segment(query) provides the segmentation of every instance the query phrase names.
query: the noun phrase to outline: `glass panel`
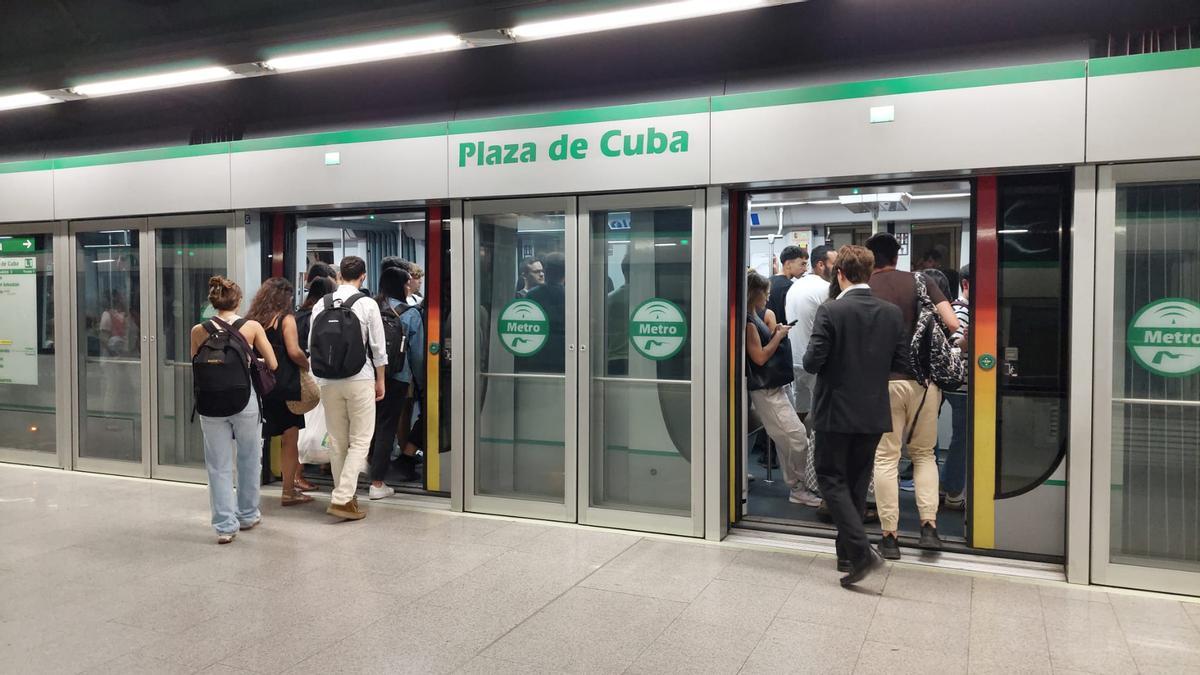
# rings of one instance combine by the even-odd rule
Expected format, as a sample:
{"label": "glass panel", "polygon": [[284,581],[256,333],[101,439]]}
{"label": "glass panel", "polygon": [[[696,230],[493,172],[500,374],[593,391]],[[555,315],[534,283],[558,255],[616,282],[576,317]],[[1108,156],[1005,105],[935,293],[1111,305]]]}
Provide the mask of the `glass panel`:
{"label": "glass panel", "polygon": [[56,450],[55,418],[54,301],[52,236],[48,235],[18,236],[0,237],[0,315],[6,318],[0,330],[0,448],[29,450],[53,454]]}
{"label": "glass panel", "polygon": [[141,339],[139,231],[122,229],[76,234],[79,367],[80,406],[79,457],[141,462],[141,397],[140,374]]}
{"label": "glass panel", "polygon": [[475,493],[560,503],[564,502],[565,468],[565,420],[567,400],[565,368],[565,334],[567,291],[565,280],[565,213],[557,212],[487,215],[475,217],[478,250],[475,257],[476,323],[480,328],[476,361],[477,420]]}
{"label": "glass panel", "polygon": [[1047,479],[1065,455],[1067,439],[1067,401],[1069,325],[1068,276],[1066,235],[1070,218],[1068,200],[1072,191],[1063,175],[1050,174],[1039,176],[1016,176],[1000,179],[999,212],[1003,218],[999,226],[998,332],[999,354],[998,479],[997,494],[1009,497],[1031,490]]}
{"label": "glass panel", "polygon": [[[156,285],[158,296],[157,364],[154,370],[157,378],[159,464],[204,467],[203,440],[198,420],[192,421],[193,399],[190,352],[190,330],[195,324],[215,314],[207,299],[208,278],[227,274],[226,228],[222,226],[209,228],[165,229],[156,232]],[[245,299],[243,312],[250,302]]]}
{"label": "glass panel", "polygon": [[692,207],[669,207],[591,212],[590,279],[591,388],[590,505],[689,516],[691,509],[691,359]]}
{"label": "glass panel", "polygon": [[1200,313],[1200,181],[1183,183],[1118,186],[1115,228],[1113,410],[1110,553],[1114,563],[1200,572]]}

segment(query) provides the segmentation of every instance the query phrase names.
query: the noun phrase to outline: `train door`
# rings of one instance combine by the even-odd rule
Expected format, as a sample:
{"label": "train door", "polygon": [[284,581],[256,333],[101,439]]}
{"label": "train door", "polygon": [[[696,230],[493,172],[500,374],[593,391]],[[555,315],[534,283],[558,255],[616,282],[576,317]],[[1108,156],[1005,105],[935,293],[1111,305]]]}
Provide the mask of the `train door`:
{"label": "train door", "polygon": [[72,243],[72,351],[75,355],[73,408],[77,413],[72,451],[74,467],[82,470],[200,482],[205,481],[203,443],[198,422],[193,417],[189,335],[191,327],[214,313],[207,301],[207,280],[214,275],[230,276],[236,267],[235,225],[231,213],[71,222],[69,227]]}
{"label": "train door", "polygon": [[1146,165],[1100,167],[1097,203],[1093,425],[1092,580],[1098,583],[1193,595],[1200,594],[1200,355],[1200,161]]}
{"label": "train door", "polygon": [[703,534],[703,460],[691,450],[701,446],[703,354],[697,317],[702,315],[704,256],[692,251],[703,251],[704,192],[685,191],[615,196],[467,202],[464,211],[464,322],[476,329],[461,332],[465,343],[464,508],[468,510],[696,536]]}

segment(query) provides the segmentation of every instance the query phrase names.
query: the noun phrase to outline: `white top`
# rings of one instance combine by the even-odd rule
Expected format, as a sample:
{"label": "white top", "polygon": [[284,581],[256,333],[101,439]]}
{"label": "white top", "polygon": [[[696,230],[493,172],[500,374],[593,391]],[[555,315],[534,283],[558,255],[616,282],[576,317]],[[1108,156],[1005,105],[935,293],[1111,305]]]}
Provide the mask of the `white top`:
{"label": "white top", "polygon": [[[375,367],[387,365],[387,358],[385,336],[381,317],[377,303],[368,296],[361,299],[354,303],[350,310],[359,318],[363,333],[368,338],[369,352],[367,361],[359,372],[347,380],[375,380]],[[336,301],[344,301],[360,291],[351,285],[341,285],[330,296]],[[325,310],[325,297],[314,305],[309,326],[309,342],[311,346],[311,327],[317,323],[317,317]],[[322,378],[314,378],[319,385],[326,381]]]}
{"label": "white top", "polygon": [[799,366],[807,349],[814,324],[817,309],[828,297],[830,284],[817,274],[808,273],[793,282],[786,295],[785,302],[785,313],[789,320],[796,320],[796,324],[788,334],[793,354],[793,366]]}
{"label": "white top", "polygon": [[861,284],[854,284],[846,288],[840,292],[837,298],[840,299],[844,296],[851,291],[861,289],[865,289],[869,291],[871,288],[869,284],[863,283]]}

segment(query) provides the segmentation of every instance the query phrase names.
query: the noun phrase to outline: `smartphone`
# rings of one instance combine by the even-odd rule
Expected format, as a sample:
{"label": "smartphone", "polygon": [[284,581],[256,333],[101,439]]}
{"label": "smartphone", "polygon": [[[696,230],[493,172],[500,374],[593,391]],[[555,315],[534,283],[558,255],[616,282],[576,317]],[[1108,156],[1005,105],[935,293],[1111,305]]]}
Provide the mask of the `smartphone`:
{"label": "smartphone", "polygon": [[790,322],[789,322],[784,325],[791,327],[795,325],[798,321],[798,319],[795,319]]}

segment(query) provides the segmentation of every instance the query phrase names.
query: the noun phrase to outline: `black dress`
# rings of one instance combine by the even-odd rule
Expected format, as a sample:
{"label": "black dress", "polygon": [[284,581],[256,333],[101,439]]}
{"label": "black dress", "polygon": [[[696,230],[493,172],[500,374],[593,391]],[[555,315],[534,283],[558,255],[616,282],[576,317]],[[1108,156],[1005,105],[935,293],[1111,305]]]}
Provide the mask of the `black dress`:
{"label": "black dress", "polygon": [[263,401],[263,437],[268,438],[280,435],[289,428],[305,428],[304,416],[292,413],[285,404],[289,400],[299,400],[299,367],[288,357],[280,322],[264,330],[276,355],[278,364],[276,372],[276,388]]}

